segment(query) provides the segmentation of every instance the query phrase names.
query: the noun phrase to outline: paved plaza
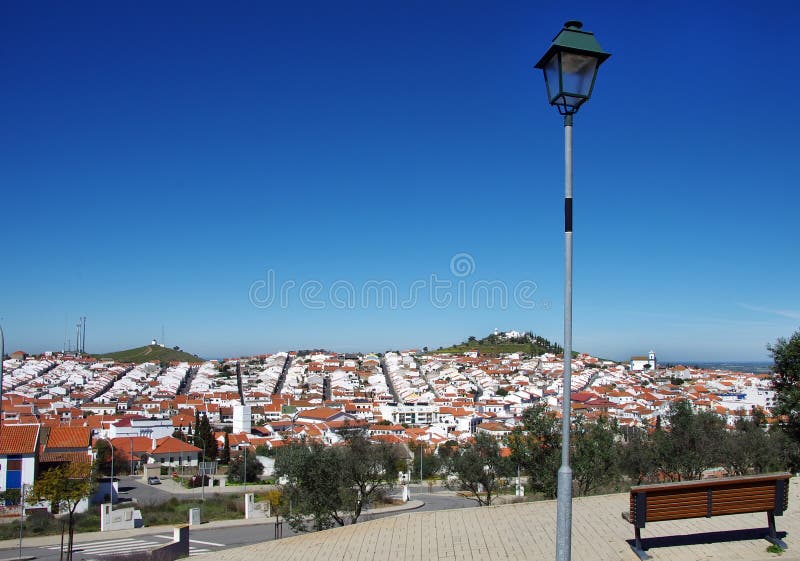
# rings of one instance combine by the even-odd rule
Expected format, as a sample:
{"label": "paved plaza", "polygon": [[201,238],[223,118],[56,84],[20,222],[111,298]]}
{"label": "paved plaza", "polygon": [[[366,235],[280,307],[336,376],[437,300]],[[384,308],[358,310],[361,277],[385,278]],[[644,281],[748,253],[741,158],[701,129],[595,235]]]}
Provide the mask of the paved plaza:
{"label": "paved plaza", "polygon": [[[283,561],[422,561],[427,560],[474,561],[555,559],[556,501],[546,501],[501,506],[403,514],[345,527],[213,553],[215,561],[251,561],[255,559],[279,559]],[[781,556],[767,552],[768,541],[758,538],[766,532],[766,514],[749,514],[648,524],[642,531],[645,546],[655,561],[730,560],[754,561],[770,559],[800,560],[800,542],[794,539],[800,532],[800,487],[794,479],[790,485],[789,508],[783,516],[776,518],[778,530],[789,547]],[[628,507],[628,493],[574,499],[573,515],[573,544],[572,559],[576,561],[638,561],[628,543],[633,537],[633,527],[621,518],[621,512]]]}

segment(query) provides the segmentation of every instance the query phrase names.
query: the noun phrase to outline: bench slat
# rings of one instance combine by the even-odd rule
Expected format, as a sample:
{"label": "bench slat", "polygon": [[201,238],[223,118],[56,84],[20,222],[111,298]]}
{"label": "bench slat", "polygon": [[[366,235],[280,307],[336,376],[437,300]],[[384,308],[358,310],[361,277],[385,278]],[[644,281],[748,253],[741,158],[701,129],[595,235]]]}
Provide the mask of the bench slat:
{"label": "bench slat", "polygon": [[647,522],[653,522],[675,520],[687,519],[704,517],[706,514],[699,514],[694,511],[687,511],[685,512],[680,512],[666,513],[658,515],[655,515],[651,518],[648,514]]}
{"label": "bench slat", "polygon": [[712,490],[712,494],[714,498],[726,499],[729,498],[748,498],[752,497],[765,498],[770,498],[774,500],[775,496],[775,488],[770,489],[761,489],[748,492],[740,491],[739,490],[733,491]]}
{"label": "bench slat", "polygon": [[705,492],[700,496],[685,497],[683,496],[665,496],[667,495],[655,496],[647,495],[647,502],[648,508],[652,506],[657,506],[663,504],[673,504],[677,503],[686,504],[705,504],[707,500],[707,494]]}

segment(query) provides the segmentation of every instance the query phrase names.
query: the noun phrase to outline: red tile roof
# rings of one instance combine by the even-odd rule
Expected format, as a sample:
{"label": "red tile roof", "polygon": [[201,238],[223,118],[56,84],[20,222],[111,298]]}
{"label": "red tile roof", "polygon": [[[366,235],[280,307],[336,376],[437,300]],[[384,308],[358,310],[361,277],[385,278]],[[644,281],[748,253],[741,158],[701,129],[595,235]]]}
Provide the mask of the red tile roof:
{"label": "red tile roof", "polygon": [[68,462],[87,463],[91,463],[92,459],[92,456],[86,452],[76,452],[42,452],[39,456],[39,461],[42,463],[64,463]]}
{"label": "red tile roof", "polygon": [[342,415],[343,411],[339,409],[324,407],[317,407],[319,408],[310,409],[300,412],[299,418],[322,420],[331,420],[337,416]]}
{"label": "red tile roof", "polygon": [[133,451],[134,456],[152,452],[153,446],[153,439],[149,437],[137,436],[133,436],[131,437],[118,437],[111,439],[112,444],[115,448],[128,455]]}
{"label": "red tile roof", "polygon": [[40,426],[38,424],[20,425],[6,425],[0,426],[0,455],[29,454],[34,454],[38,443],[38,438]]}
{"label": "red tile roof", "polygon": [[157,440],[155,448],[151,451],[154,454],[173,453],[186,452],[193,452],[197,453],[202,452],[201,448],[197,447],[173,437],[167,436]]}
{"label": "red tile roof", "polygon": [[75,427],[55,426],[50,428],[50,433],[46,445],[49,452],[53,449],[66,448],[88,448],[91,440],[91,430],[87,427]]}

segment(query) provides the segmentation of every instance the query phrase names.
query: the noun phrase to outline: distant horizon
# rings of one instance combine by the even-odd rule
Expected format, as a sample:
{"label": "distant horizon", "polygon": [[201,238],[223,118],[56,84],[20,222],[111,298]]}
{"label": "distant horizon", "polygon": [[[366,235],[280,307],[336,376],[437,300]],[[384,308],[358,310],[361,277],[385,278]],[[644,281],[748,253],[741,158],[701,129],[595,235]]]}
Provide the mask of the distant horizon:
{"label": "distant horizon", "polygon": [[[335,353],[362,354],[374,354],[415,349],[420,352],[427,346],[430,353],[439,349],[429,345],[392,346],[378,350],[367,350],[352,348],[345,349],[311,345],[302,345],[290,348],[278,348],[242,353],[223,354],[215,353],[198,353],[179,344],[180,351],[194,355],[203,360],[221,360],[225,358],[237,358],[303,350],[317,350]],[[699,365],[745,365],[768,366],[774,364],[769,358],[755,359],[689,359],[685,358],[680,359],[664,358],[656,354],[657,362],[661,364],[682,365],[686,366]],[[38,355],[48,352],[58,353],[63,352],[61,348],[56,349],[39,347],[34,348],[39,350],[15,349],[11,350],[7,345],[5,354],[9,355],[13,352],[20,350],[31,355]],[[93,351],[88,348],[85,354],[100,356],[104,353],[110,354],[151,345],[147,343],[142,345],[134,345],[113,350]],[[621,359],[589,352],[590,356],[611,360],[618,363],[630,362],[630,356],[638,356],[634,354]],[[166,348],[172,349],[175,345],[165,345]],[[575,351],[581,353],[586,352],[576,348]],[[643,351],[638,354],[645,354],[649,351]],[[67,349],[67,353],[75,351]]]}

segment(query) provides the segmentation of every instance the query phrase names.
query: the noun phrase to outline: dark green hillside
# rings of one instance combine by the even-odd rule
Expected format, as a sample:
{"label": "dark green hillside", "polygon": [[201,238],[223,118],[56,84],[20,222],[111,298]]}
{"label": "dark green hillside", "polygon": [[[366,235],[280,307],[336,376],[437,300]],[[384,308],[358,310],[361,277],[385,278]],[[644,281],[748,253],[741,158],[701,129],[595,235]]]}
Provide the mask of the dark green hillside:
{"label": "dark green hillside", "polygon": [[142,347],[108,353],[96,354],[93,356],[99,359],[109,359],[119,362],[141,363],[148,362],[155,362],[153,363],[178,361],[179,362],[199,362],[203,360],[199,357],[180,350],[162,347],[158,345],[148,345]]}
{"label": "dark green hillside", "polygon": [[556,343],[551,342],[545,338],[529,332],[522,337],[507,339],[499,335],[491,334],[481,339],[470,337],[464,342],[446,348],[442,348],[430,352],[439,353],[450,353],[457,354],[472,350],[477,350],[483,355],[490,355],[504,353],[519,353],[537,356],[547,353],[559,354],[563,352],[563,348]]}

